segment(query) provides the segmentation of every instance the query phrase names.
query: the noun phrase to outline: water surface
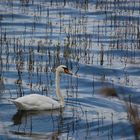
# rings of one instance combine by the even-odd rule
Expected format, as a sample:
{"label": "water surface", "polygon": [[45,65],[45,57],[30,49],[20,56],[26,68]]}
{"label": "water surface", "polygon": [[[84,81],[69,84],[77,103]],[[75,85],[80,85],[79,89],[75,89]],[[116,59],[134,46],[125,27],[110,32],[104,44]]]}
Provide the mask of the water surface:
{"label": "water surface", "polygon": [[[98,139],[108,140],[112,139],[116,140],[121,139],[125,139],[130,140],[135,139],[133,127],[127,117],[126,108],[124,101],[131,99],[131,101],[139,107],[140,102],[139,98],[140,88],[139,89],[140,81],[140,23],[140,2],[136,0],[112,0],[108,1],[102,0],[39,0],[20,0],[4,1],[0,0],[0,138],[18,140],[31,139],[36,140],[40,139],[83,140]],[[66,106],[64,110],[47,111],[39,112],[33,112],[17,111],[16,107],[8,99],[15,98],[34,93],[40,94],[55,98],[55,68],[61,64],[66,64],[74,73],[79,75],[79,77],[66,75],[62,75],[61,82],[61,86],[62,92],[65,97]],[[103,88],[114,88],[120,98],[107,98],[102,96],[97,92]]]}

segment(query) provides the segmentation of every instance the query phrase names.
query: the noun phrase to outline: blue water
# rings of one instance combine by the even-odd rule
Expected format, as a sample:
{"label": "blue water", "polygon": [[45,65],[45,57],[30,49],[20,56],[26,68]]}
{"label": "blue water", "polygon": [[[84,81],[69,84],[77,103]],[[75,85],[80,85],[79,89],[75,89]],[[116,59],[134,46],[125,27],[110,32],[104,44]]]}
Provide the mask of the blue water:
{"label": "blue water", "polygon": [[[126,105],[124,101],[128,101],[130,97],[133,104],[136,104],[139,109],[140,99],[140,86],[140,32],[140,14],[139,10],[140,6],[140,2],[136,0],[112,0],[108,1],[102,0],[39,0],[15,0],[7,1],[0,1],[0,139],[6,139],[21,140],[28,139],[37,140],[41,139],[80,140],[91,140],[95,139],[100,140],[116,140],[124,139],[131,140],[135,139],[134,127],[128,119]],[[77,76],[62,75],[61,80],[61,91],[65,98],[66,107],[62,110],[35,112],[31,111],[27,112],[23,111],[17,111],[16,106],[7,100],[12,99],[33,93],[42,94],[50,97],[55,98],[55,68],[61,64],[67,65]],[[113,88],[116,92],[119,98],[115,97],[104,97],[99,94],[102,88]]]}

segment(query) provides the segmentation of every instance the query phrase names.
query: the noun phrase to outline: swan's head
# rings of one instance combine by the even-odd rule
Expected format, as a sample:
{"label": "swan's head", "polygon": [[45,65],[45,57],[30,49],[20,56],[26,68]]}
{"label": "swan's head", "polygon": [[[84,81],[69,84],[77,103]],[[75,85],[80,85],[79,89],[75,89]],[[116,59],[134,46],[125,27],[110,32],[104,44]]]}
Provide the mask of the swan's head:
{"label": "swan's head", "polygon": [[71,74],[72,76],[72,72],[64,65],[61,65],[56,68],[56,72],[62,73]]}

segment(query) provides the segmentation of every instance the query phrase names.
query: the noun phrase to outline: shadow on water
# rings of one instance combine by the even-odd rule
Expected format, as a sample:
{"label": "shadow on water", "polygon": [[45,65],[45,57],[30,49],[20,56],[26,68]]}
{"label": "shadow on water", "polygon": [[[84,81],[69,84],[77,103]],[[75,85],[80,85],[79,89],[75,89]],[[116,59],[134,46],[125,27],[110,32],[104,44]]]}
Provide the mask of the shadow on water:
{"label": "shadow on water", "polygon": [[31,118],[35,116],[43,115],[50,116],[61,116],[63,114],[63,110],[62,109],[60,110],[54,110],[50,111],[52,110],[48,111],[29,111],[19,110],[16,112],[17,113],[13,115],[12,119],[13,125],[19,125],[23,123],[23,122],[29,118]]}
{"label": "shadow on water", "polygon": [[[39,116],[43,116],[42,120],[39,121],[44,121],[43,123],[45,123],[48,128],[53,126],[49,125],[52,123],[57,123],[58,126],[61,126],[62,122],[63,109],[60,110],[46,111],[24,111],[20,110],[16,112],[17,113],[13,115],[12,120],[13,124],[11,126],[12,128],[16,127],[19,129],[15,130],[10,130],[10,133],[13,135],[17,135],[23,137],[38,139],[48,139],[46,138],[53,139],[57,139],[61,133],[62,133],[60,129],[57,130],[57,129],[52,132],[50,131],[46,132],[46,134],[42,132],[35,132],[33,131],[34,119],[35,118]],[[46,119],[47,118],[48,120],[47,124],[45,121]],[[43,119],[44,117],[45,119]],[[28,126],[29,124],[29,128]],[[38,125],[37,127],[39,127]]]}

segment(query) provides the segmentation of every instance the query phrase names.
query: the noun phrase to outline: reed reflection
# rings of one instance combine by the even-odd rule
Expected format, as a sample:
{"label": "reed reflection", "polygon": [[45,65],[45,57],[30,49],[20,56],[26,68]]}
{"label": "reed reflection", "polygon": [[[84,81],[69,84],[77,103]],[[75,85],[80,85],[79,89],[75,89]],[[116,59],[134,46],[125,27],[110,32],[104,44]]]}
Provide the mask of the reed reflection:
{"label": "reed reflection", "polygon": [[[29,137],[39,139],[46,139],[48,138],[57,139],[62,132],[60,131],[62,130],[61,127],[63,124],[63,109],[56,110],[42,111],[26,111],[20,110],[15,113],[12,118],[13,125],[11,126],[12,128],[13,129],[9,132],[13,135],[18,136],[24,137],[22,136],[29,138]],[[38,128],[39,128],[43,131],[39,132],[38,132]],[[46,127],[44,129],[44,123],[46,123]]]}

